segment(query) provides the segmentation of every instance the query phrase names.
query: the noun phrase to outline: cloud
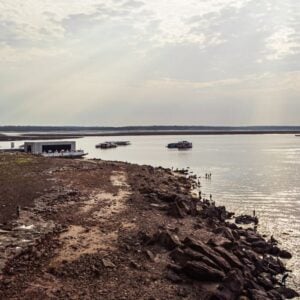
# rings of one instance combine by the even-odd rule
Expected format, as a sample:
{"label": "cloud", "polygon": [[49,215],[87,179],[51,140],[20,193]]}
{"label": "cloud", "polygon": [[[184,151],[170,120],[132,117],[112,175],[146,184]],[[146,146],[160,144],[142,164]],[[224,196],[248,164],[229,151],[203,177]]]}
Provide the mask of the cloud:
{"label": "cloud", "polygon": [[299,53],[300,47],[300,41],[295,38],[296,34],[296,30],[294,28],[288,27],[284,27],[279,29],[270,36],[267,40],[267,51],[266,58],[270,60],[277,60],[293,54]]}
{"label": "cloud", "polygon": [[[101,120],[108,124],[112,117],[118,122],[142,122],[143,118],[151,123],[176,120],[197,122],[197,109],[207,115],[206,122],[218,122],[217,117],[224,122],[230,122],[234,116],[222,117],[222,109],[227,115],[231,104],[242,115],[235,121],[250,120],[247,111],[256,111],[251,105],[258,106],[272,99],[281,105],[285,101],[291,110],[295,109],[295,98],[300,89],[298,82],[300,66],[299,34],[300,30],[299,8],[294,0],[216,0],[212,1],[146,0],[55,0],[16,0],[12,1],[0,0],[0,118],[2,122],[13,122],[30,120],[50,122],[57,116],[61,122],[83,122],[86,118],[95,124]],[[67,120],[62,113],[57,113],[57,105],[69,111]],[[291,123],[286,109],[284,119]],[[279,115],[273,116],[274,123]],[[216,119],[213,111],[218,111]],[[293,121],[298,120],[293,113]]]}

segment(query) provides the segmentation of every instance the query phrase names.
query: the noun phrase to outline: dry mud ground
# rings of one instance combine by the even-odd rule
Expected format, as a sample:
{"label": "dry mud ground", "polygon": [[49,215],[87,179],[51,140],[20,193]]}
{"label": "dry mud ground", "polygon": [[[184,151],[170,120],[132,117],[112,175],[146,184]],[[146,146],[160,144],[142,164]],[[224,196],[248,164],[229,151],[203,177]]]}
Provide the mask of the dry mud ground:
{"label": "dry mud ground", "polygon": [[226,221],[231,215],[223,208],[217,208],[211,203],[192,197],[190,191],[195,183],[184,176],[164,169],[115,162],[53,159],[42,158],[18,153],[0,155],[0,299],[190,299],[279,299],[296,296],[294,291],[281,286],[278,279],[286,270],[279,256],[286,257],[290,254],[280,250],[274,241],[267,241],[252,229],[244,229]]}

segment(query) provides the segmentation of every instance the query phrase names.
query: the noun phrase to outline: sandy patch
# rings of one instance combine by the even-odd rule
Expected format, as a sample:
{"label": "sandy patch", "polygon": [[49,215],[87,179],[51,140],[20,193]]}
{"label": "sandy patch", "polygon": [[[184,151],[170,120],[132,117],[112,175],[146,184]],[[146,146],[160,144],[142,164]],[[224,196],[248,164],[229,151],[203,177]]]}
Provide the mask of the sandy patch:
{"label": "sandy patch", "polygon": [[73,261],[78,259],[81,255],[86,254],[93,254],[104,250],[106,251],[115,249],[115,245],[117,241],[117,232],[102,233],[99,228],[95,227],[89,228],[87,229],[81,226],[71,225],[67,231],[61,234],[60,239],[63,243],[63,246],[60,250],[58,254],[54,259],[50,265],[53,266],[58,264],[64,261]]}
{"label": "sandy patch", "polygon": [[[101,226],[95,226],[87,228],[82,226],[75,225],[71,225],[66,232],[62,233],[59,238],[62,243],[62,247],[50,264],[51,267],[56,266],[65,261],[76,261],[81,255],[97,253],[104,250],[105,252],[115,250],[117,246],[118,234],[119,228],[112,228],[112,231],[108,232],[101,232]],[[111,218],[123,211],[126,207],[126,201],[130,193],[129,187],[127,183],[127,178],[125,172],[113,172],[110,178],[112,185],[117,186],[119,191],[115,194],[102,191],[94,191],[88,200],[84,201],[78,213],[79,217],[86,218],[91,218],[86,214],[93,210],[93,212],[91,216],[93,220],[98,219],[99,223],[104,220],[109,224]],[[134,227],[134,223],[125,223],[121,225],[124,228],[129,229]]]}

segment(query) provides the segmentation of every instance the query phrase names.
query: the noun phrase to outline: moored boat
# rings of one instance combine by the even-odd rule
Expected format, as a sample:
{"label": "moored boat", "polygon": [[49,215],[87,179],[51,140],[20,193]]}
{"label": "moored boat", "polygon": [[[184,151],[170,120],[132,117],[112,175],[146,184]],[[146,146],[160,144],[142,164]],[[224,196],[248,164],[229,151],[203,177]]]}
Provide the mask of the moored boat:
{"label": "moored boat", "polygon": [[95,146],[97,148],[105,149],[116,148],[117,146],[118,145],[112,142],[103,142],[105,143],[100,143]]}
{"label": "moored boat", "polygon": [[172,149],[177,148],[178,143],[170,143],[167,145],[167,149],[168,148]]}
{"label": "moored boat", "polygon": [[181,141],[183,142],[179,142],[177,146],[178,149],[191,149],[193,147],[191,142],[185,141]]}
{"label": "moored boat", "polygon": [[112,143],[118,146],[126,146],[131,144],[130,141],[113,141],[109,143]]}
{"label": "moored boat", "polygon": [[64,158],[80,158],[85,156],[89,154],[87,153],[86,153],[82,150],[76,150],[74,151],[63,151],[57,152],[59,151],[51,152],[52,151],[47,152],[43,152],[41,155],[44,157]]}
{"label": "moored boat", "polygon": [[173,143],[169,143],[167,146],[167,148],[172,149],[191,149],[193,146],[191,142],[185,141],[179,141],[181,142]]}

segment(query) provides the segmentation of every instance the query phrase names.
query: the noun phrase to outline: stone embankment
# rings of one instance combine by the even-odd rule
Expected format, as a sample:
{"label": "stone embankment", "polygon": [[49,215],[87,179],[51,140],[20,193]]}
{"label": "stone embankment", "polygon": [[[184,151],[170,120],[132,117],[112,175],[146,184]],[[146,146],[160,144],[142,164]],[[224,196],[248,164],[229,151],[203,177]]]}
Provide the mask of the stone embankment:
{"label": "stone embankment", "polygon": [[[64,161],[64,165],[58,160],[52,160],[45,179],[49,181],[46,190],[38,196],[25,209],[21,207],[20,214],[0,225],[0,299],[178,299],[244,299],[284,299],[300,296],[284,282],[289,273],[283,261],[291,257],[289,252],[280,248],[273,236],[267,239],[257,232],[258,219],[245,216],[235,218],[223,207],[218,207],[211,201],[193,196],[190,190],[197,185],[195,177],[189,177],[186,171],[175,173],[168,169],[140,166],[123,163],[96,161]],[[39,172],[36,168],[32,171],[30,164],[38,162],[32,157],[27,165],[22,165],[20,172],[31,170],[30,177],[38,176]],[[246,226],[235,223],[251,223]],[[15,154],[19,160],[21,154]],[[45,163],[42,167],[45,173]]]}

